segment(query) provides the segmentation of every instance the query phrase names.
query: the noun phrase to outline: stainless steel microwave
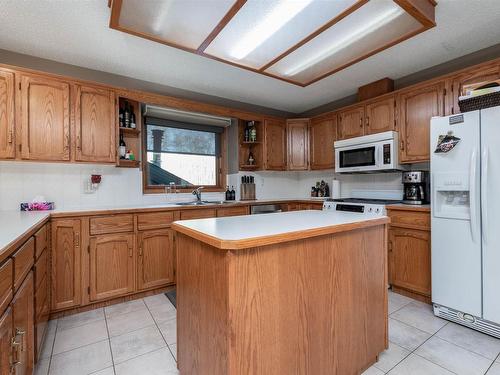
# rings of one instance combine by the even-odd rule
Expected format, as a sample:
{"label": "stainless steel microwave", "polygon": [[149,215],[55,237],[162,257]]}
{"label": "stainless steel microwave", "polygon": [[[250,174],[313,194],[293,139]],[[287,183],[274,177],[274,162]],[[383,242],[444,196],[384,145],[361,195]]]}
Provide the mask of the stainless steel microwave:
{"label": "stainless steel microwave", "polygon": [[405,169],[399,164],[398,145],[399,143],[398,132],[392,131],[380,133],[348,139],[334,142],[335,158],[335,172],[340,173],[377,173],[397,171]]}

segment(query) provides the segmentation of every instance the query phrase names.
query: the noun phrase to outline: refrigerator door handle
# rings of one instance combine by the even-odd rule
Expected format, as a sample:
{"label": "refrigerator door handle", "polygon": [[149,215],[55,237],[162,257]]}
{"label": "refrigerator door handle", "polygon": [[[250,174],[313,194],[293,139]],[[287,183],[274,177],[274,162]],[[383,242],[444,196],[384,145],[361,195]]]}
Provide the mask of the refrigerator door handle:
{"label": "refrigerator door handle", "polygon": [[476,158],[476,150],[474,149],[471,155],[470,167],[469,186],[469,191],[470,213],[470,227],[472,240],[475,244],[476,240],[477,215],[476,198],[476,193],[477,195],[476,188],[477,170],[476,163],[477,165]]}
{"label": "refrigerator door handle", "polygon": [[486,147],[483,152],[482,159],[482,171],[481,200],[482,222],[483,222],[482,229],[482,236],[484,243],[487,243],[488,221],[488,203],[487,188],[488,184],[489,154],[489,149]]}

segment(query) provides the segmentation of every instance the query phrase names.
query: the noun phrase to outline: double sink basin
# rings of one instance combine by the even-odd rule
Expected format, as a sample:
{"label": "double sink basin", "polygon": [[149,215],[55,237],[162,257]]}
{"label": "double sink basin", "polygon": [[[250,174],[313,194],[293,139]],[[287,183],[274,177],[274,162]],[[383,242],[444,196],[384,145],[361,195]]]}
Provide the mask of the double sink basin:
{"label": "double sink basin", "polygon": [[189,202],[181,202],[175,203],[176,205],[183,206],[197,206],[216,205],[231,204],[235,202],[233,201],[194,201]]}

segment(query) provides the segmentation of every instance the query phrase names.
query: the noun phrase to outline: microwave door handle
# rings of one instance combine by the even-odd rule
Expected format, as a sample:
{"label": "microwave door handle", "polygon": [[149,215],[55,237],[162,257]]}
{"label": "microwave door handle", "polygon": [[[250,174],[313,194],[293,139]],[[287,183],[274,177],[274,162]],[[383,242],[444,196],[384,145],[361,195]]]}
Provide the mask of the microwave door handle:
{"label": "microwave door handle", "polygon": [[477,217],[476,196],[477,192],[476,191],[476,181],[477,177],[476,158],[476,151],[475,148],[472,152],[470,161],[469,182],[469,193],[470,215],[470,228],[472,240],[475,244],[476,240],[476,227]]}
{"label": "microwave door handle", "polygon": [[378,167],[382,168],[384,163],[383,158],[383,146],[378,145],[377,148],[378,158],[377,163],[376,163]]}

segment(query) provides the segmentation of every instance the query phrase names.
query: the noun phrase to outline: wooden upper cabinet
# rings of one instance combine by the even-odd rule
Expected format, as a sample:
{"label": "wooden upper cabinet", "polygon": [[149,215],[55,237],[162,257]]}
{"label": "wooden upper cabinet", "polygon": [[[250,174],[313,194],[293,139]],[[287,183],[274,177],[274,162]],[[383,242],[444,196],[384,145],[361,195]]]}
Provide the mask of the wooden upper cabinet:
{"label": "wooden upper cabinet", "polygon": [[265,170],[286,170],[287,155],[286,152],[286,120],[269,119],[264,120],[265,144]]}
{"label": "wooden upper cabinet", "polygon": [[421,230],[408,229],[392,227],[389,231],[389,244],[391,277],[390,277],[392,285],[427,296],[431,296],[431,259],[430,232]]}
{"label": "wooden upper cabinet", "polygon": [[307,170],[309,167],[309,139],[308,135],[309,119],[292,119],[287,121],[287,136],[288,140],[287,144],[288,162],[288,170]]}
{"label": "wooden upper cabinet", "polygon": [[483,85],[492,81],[496,81],[500,83],[500,63],[496,60],[495,62],[470,69],[470,70],[455,76],[450,80],[451,95],[449,95],[447,100],[448,108],[447,114],[453,114],[460,113],[460,109],[458,105],[458,98],[463,95],[465,95],[467,90],[474,89],[483,86]]}
{"label": "wooden upper cabinet", "polygon": [[392,97],[387,98],[370,102],[365,107],[365,135],[395,130],[395,98]]}
{"label": "wooden upper cabinet", "polygon": [[344,110],[339,112],[338,117],[338,139],[346,139],[365,135],[364,134],[364,105],[361,105]]}
{"label": "wooden upper cabinet", "polygon": [[159,287],[174,282],[174,255],[173,232],[171,229],[147,230],[138,234],[138,289],[142,290],[154,287]]}
{"label": "wooden upper cabinet", "polygon": [[37,76],[23,75],[21,79],[21,114],[22,142],[21,155],[23,159],[39,160],[70,161],[70,85],[65,82]]}
{"label": "wooden upper cabinet", "polygon": [[115,98],[112,91],[94,87],[75,85],[75,101],[74,106],[75,128],[74,138],[75,150],[75,160],[80,161],[103,162],[116,162]]}
{"label": "wooden upper cabinet", "polygon": [[15,157],[15,129],[14,106],[15,86],[14,73],[2,70],[0,70],[0,159],[10,159]]}
{"label": "wooden upper cabinet", "polygon": [[335,166],[334,151],[334,142],[336,139],[337,118],[334,114],[333,116],[312,118],[310,121],[309,137],[310,143],[310,169],[312,170],[333,169]]}
{"label": "wooden upper cabinet", "polygon": [[444,113],[444,91],[445,87],[444,82],[439,82],[430,85],[412,89],[400,94],[398,100],[398,116],[400,135],[400,161],[404,163],[410,163],[428,161],[430,158],[430,121],[433,116],[442,116]]}
{"label": "wooden upper cabinet", "polygon": [[13,356],[14,360],[14,374],[23,375],[30,375],[33,373],[34,363],[34,295],[33,274],[31,271],[26,278],[12,301],[13,321],[13,348],[14,352]]}
{"label": "wooden upper cabinet", "polygon": [[52,242],[52,254],[51,258],[52,268],[52,309],[57,310],[77,306],[80,304],[82,291],[81,288],[81,257],[80,228],[81,224],[79,219],[57,219],[52,221],[51,228],[52,234],[51,238]]}
{"label": "wooden upper cabinet", "polygon": [[90,301],[96,301],[106,299],[123,295],[134,291],[135,281],[135,258],[134,254],[135,250],[133,234],[107,234],[90,238]]}

